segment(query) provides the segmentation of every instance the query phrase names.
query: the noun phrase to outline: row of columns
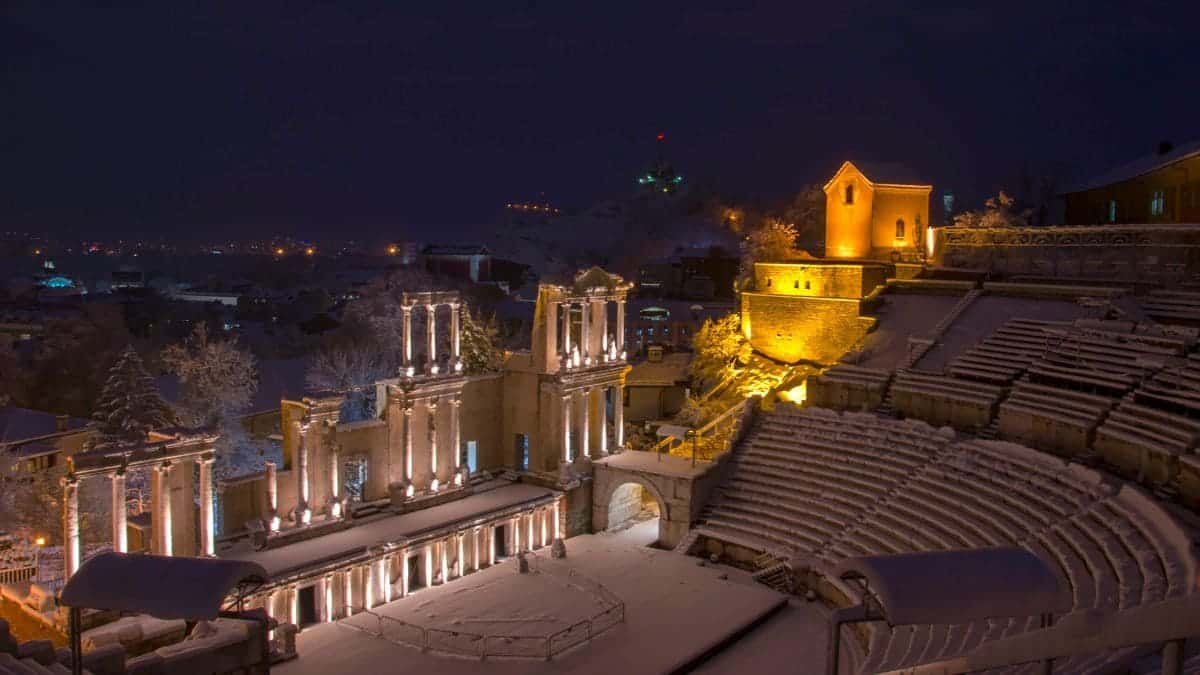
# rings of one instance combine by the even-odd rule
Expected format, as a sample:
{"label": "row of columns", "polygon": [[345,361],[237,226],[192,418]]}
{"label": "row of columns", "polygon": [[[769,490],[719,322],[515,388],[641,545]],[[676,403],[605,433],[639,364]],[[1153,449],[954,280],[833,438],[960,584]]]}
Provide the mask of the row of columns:
{"label": "row of columns", "polygon": [[[562,397],[563,461],[570,462],[580,455],[591,457],[593,448],[589,438],[591,417],[592,397],[594,390],[599,390],[602,394],[599,409],[599,424],[600,432],[595,449],[598,457],[609,454],[607,426],[607,406],[603,393],[611,390],[613,406],[614,447],[619,449],[624,447],[623,428],[623,384],[615,383],[610,385],[596,386],[585,386],[577,390],[565,392]],[[571,445],[573,418],[578,419],[578,452],[573,452]],[[577,406],[575,402],[575,392],[581,393]]]}
{"label": "row of columns", "polygon": [[[451,367],[457,370],[461,368],[460,358],[461,352],[461,307],[460,303],[431,303],[422,306],[425,308],[427,332],[426,361],[424,365],[426,375],[437,375],[437,329],[436,311],[439,304],[445,304],[450,307],[451,329]],[[403,331],[402,366],[409,375],[414,374],[412,315],[412,310],[419,305],[406,305],[401,307],[403,323]]]}
{"label": "row of columns", "polygon": [[[549,303],[546,332],[547,354],[556,354],[569,365],[577,354],[580,358],[580,365],[585,365],[624,358],[625,346],[625,303],[623,299],[613,301],[617,303],[615,335],[610,336],[607,329],[608,312],[607,307],[609,299],[596,299],[553,301]],[[580,308],[581,318],[578,343],[572,341],[571,318],[572,310],[577,304]],[[591,335],[593,316],[598,324],[599,345],[595,347]],[[556,325],[555,314],[559,314],[560,326]]]}
{"label": "row of columns", "polygon": [[[151,514],[153,526],[153,551],[160,555],[170,556],[174,554],[174,533],[171,500],[170,476],[176,464],[169,460],[152,467]],[[63,478],[64,560],[64,578],[68,580],[80,567],[82,556],[79,504],[80,477],[71,474]],[[215,552],[215,521],[212,472],[214,457],[201,457],[195,460],[199,467],[199,493],[200,499],[198,556],[213,556]],[[126,480],[126,467],[120,467],[107,474],[111,484],[112,551],[122,553],[128,552],[128,530]]]}
{"label": "row of columns", "polygon": [[[372,560],[322,575],[313,584],[319,622],[326,622],[352,615],[357,608],[368,609],[411,594],[415,579],[411,578],[409,561],[416,556],[424,587],[439,585],[495,564],[496,535],[499,526],[507,526],[508,536],[504,547],[511,555],[549,545],[554,538],[561,536],[560,503],[556,502],[509,517],[504,520],[468,528],[414,547],[378,553]],[[299,590],[306,585],[295,584],[270,591],[261,603],[274,618],[299,625]],[[360,606],[355,603],[355,586],[359,589]],[[340,598],[335,589],[335,583],[341,583]]]}
{"label": "row of columns", "polygon": [[[429,399],[416,399],[403,407],[403,455],[405,496],[412,497],[415,493],[413,478],[414,439],[412,418],[413,410],[412,404],[424,402],[426,407],[428,424],[426,430],[432,473],[429,489],[434,492],[439,491],[443,478],[439,476],[437,411],[441,403],[437,396]],[[462,400],[460,394],[449,397],[450,450],[453,457],[453,472],[450,478],[454,486],[461,486],[463,482],[461,459],[461,426],[460,411]]]}

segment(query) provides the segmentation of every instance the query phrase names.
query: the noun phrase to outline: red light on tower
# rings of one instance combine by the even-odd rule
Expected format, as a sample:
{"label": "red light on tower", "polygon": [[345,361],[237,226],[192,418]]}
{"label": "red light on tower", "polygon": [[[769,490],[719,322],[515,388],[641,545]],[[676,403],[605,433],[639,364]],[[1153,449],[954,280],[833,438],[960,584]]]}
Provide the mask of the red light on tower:
{"label": "red light on tower", "polygon": [[661,142],[661,141],[665,140],[665,134],[660,132],[656,136],[656,140]]}

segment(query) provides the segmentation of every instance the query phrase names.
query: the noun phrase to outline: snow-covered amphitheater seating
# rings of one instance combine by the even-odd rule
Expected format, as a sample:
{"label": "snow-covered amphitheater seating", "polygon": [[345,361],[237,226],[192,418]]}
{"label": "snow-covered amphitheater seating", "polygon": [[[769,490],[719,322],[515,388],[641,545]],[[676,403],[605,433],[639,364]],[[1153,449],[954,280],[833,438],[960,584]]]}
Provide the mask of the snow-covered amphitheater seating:
{"label": "snow-covered amphitheater seating", "polygon": [[1006,400],[999,407],[999,435],[1013,441],[1068,457],[1086,454],[1092,444],[1096,430],[1114,403],[1112,398],[1036,384],[1022,379],[1015,384]]}
{"label": "snow-covered amphitheater seating", "polygon": [[1053,344],[1061,339],[1061,331],[1067,330],[1072,324],[1068,322],[1044,321],[1018,318],[1009,320],[993,333],[952,360],[946,369],[947,373],[961,378],[1001,384],[1010,383],[1018,377]]}
{"label": "snow-covered amphitheater seating", "polygon": [[1195,324],[1200,323],[1200,293],[1165,290],[1156,290],[1148,293],[1142,303],[1143,309],[1147,315],[1157,320],[1169,323],[1186,323]]}
{"label": "snow-covered amphitheater seating", "polygon": [[889,382],[893,376],[890,371],[847,364],[842,364],[810,379],[807,384],[807,394],[808,400],[819,406],[853,410],[871,410],[881,405]]}
{"label": "snow-covered amphitheater seating", "polygon": [[1038,359],[1031,363],[1027,371],[1032,381],[1061,387],[1121,396],[1135,387],[1145,378],[1163,368],[1174,358],[1183,356],[1183,343],[1162,338],[1152,340],[1136,335],[1107,331],[1081,329],[1076,326],[1065,330],[1062,339],[1056,342]]}
{"label": "snow-covered amphitheater seating", "polygon": [[[1010,442],[960,439],[949,428],[937,429],[919,421],[782,405],[763,417],[734,453],[730,472],[696,524],[698,538],[789,558],[796,569],[822,570],[852,556],[1008,545],[1024,546],[1054,566],[1073,592],[1074,610],[1118,610],[1192,592],[1197,566],[1187,534],[1142,490],[1088,468]],[[1037,617],[961,625],[933,625],[891,628],[873,624],[864,672],[894,669],[964,653],[984,641],[1037,628]],[[1089,673],[1132,661],[1134,649],[1065,659],[1054,672]]]}
{"label": "snow-covered amphitheater seating", "polygon": [[906,417],[915,417],[936,425],[946,425],[965,430],[986,428],[994,416],[997,404],[1003,393],[1003,389],[996,385],[960,380],[939,375],[907,370],[897,373],[891,386],[892,408]]}

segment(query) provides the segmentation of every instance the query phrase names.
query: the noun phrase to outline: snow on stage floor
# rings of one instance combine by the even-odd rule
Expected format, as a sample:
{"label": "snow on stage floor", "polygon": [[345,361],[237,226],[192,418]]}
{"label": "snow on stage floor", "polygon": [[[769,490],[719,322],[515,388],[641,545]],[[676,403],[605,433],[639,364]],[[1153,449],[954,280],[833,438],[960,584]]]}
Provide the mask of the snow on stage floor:
{"label": "snow on stage floor", "polygon": [[[308,627],[296,638],[299,658],[275,668],[286,675],[312,675],[336,672],[419,672],[451,675],[461,673],[583,673],[606,672],[627,675],[670,672],[689,663],[783,606],[788,598],[752,581],[747,573],[697,564],[699,560],[670,552],[629,545],[629,536],[583,535],[567,541],[567,559],[549,560],[549,546],[537,552],[535,566],[555,565],[554,574],[517,574],[515,558],[442,586],[425,589],[372,611],[425,627],[486,633],[542,635],[597,613],[606,600],[590,583],[567,583],[569,570],[598,585],[624,603],[624,620],[592,639],[549,660],[489,658],[482,667],[478,659],[429,653],[374,636],[339,622]],[[347,620],[374,628],[378,620],[363,613]]]}

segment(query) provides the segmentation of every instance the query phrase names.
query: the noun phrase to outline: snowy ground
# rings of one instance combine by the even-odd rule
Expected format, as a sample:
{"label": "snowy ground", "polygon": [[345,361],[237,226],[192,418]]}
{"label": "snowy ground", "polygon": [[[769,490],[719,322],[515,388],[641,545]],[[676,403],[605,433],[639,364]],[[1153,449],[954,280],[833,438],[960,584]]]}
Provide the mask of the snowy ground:
{"label": "snowy ground", "polygon": [[1014,318],[1061,321],[1072,321],[1084,316],[1088,310],[1072,301],[984,295],[973,302],[949,327],[937,343],[916,365],[917,369],[938,371],[942,370],[958,355],[992,333],[1008,320]]}
{"label": "snowy ground", "polygon": [[961,298],[961,294],[948,295],[887,293],[883,297],[883,304],[874,315],[879,319],[878,328],[867,336],[864,342],[864,357],[859,365],[890,370],[896,368],[908,356],[908,338],[925,336],[943,319]]}
{"label": "snowy ground", "polygon": [[[625,603],[625,620],[584,645],[549,660],[488,660],[484,665],[475,659],[423,653],[336,623],[310,627],[298,636],[299,659],[276,667],[283,675],[302,675],[335,672],[378,672],[384,663],[388,672],[448,675],[479,673],[619,673],[623,675],[672,672],[783,605],[786,599],[737,571],[698,565],[698,559],[626,543],[627,538],[642,537],[651,520],[617,534],[586,535],[567,540],[568,558],[556,562],[597,583]],[[489,620],[538,618],[562,622],[581,612],[579,592],[563,594],[556,583],[537,586],[539,578],[519,579],[512,559],[446,585],[424,590],[375,610],[416,623],[434,621],[461,627],[482,617]],[[539,558],[549,557],[548,548],[537,552]]]}
{"label": "snowy ground", "polygon": [[[824,673],[829,630],[829,612],[818,603],[809,603],[794,597],[788,605],[732,644],[705,661],[693,672],[705,675],[721,675],[729,673],[752,673],[756,675],[795,675],[799,673]],[[850,639],[849,631],[844,629],[842,654],[839,671],[841,675],[851,675],[855,672],[845,641]]]}

